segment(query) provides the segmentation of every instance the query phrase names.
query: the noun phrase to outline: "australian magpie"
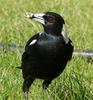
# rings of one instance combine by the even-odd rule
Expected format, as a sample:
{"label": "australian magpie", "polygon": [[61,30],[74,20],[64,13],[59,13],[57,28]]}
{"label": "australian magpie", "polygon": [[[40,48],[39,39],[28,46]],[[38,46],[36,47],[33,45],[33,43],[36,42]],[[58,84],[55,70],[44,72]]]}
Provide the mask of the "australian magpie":
{"label": "australian magpie", "polygon": [[67,30],[66,28],[64,19],[59,14],[52,12],[47,12],[43,13],[26,13],[26,17],[32,20],[34,20],[42,24],[45,31],[38,33],[32,37],[28,40],[26,46],[25,45],[25,50],[22,56],[22,62],[21,67],[22,65],[22,71],[24,80],[23,85],[23,92],[25,93],[26,99],[27,100],[28,100],[28,94],[29,88],[33,82],[36,78],[43,79],[43,88],[46,89],[47,89],[52,80],[61,74],[65,67],[68,61],[70,61],[72,56],[73,51],[73,47],[72,42],[67,35]]}

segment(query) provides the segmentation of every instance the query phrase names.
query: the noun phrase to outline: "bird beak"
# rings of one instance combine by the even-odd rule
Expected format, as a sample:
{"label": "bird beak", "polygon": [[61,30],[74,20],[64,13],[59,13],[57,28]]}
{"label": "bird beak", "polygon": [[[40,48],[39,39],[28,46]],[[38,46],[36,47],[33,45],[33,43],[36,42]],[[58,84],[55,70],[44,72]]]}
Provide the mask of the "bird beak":
{"label": "bird beak", "polygon": [[36,21],[44,25],[45,23],[45,21],[43,17],[45,14],[46,13],[31,13],[29,12],[25,14],[26,18],[28,18]]}

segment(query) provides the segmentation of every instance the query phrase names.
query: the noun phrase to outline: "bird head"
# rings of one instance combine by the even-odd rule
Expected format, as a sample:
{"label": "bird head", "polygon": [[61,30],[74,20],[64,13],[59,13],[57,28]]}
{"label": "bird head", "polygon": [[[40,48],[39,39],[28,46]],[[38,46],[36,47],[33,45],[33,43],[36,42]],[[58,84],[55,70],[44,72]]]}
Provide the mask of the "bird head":
{"label": "bird head", "polygon": [[42,24],[44,28],[44,31],[48,34],[61,35],[63,34],[61,34],[64,27],[63,26],[65,25],[65,21],[64,21],[63,17],[56,13],[52,12],[46,12],[44,13],[26,13],[26,17],[30,19],[34,20]]}

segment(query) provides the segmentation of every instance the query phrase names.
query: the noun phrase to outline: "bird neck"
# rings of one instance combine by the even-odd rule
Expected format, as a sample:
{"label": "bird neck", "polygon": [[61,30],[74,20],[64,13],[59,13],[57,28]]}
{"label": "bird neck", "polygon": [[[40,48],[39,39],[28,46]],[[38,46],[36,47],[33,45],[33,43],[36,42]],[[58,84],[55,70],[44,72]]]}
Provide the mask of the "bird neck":
{"label": "bird neck", "polygon": [[69,39],[67,33],[67,29],[64,23],[62,27],[57,26],[53,27],[55,26],[44,26],[44,31],[45,33],[57,36],[62,36],[63,37],[66,44],[70,43],[69,42]]}
{"label": "bird neck", "polygon": [[63,24],[63,28],[62,29],[61,34],[63,37],[66,44],[70,43],[69,42],[69,39],[67,33],[67,29],[65,25],[66,24]]}
{"label": "bird neck", "polygon": [[56,35],[58,35],[56,36],[61,35],[61,28],[57,27],[59,28],[54,27],[56,28],[52,27],[44,27],[44,32],[48,34]]}

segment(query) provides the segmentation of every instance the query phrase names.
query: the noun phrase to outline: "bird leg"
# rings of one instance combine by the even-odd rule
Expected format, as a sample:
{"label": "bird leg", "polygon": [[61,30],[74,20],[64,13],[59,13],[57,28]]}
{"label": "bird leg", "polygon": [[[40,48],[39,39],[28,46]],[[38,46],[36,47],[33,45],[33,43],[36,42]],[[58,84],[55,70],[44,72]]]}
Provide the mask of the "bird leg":
{"label": "bird leg", "polygon": [[49,91],[48,92],[48,87],[45,91],[47,95],[48,99],[48,100],[52,100],[51,97],[51,95]]}
{"label": "bird leg", "polygon": [[25,94],[25,100],[28,100],[28,92],[23,93]]}
{"label": "bird leg", "polygon": [[43,88],[45,91],[47,95],[48,99],[48,100],[52,100],[51,97],[51,95],[48,89],[48,87],[51,82],[51,80],[44,80],[43,84]]}
{"label": "bird leg", "polygon": [[23,91],[25,95],[25,100],[28,100],[28,96],[29,88],[33,82],[34,80],[30,77],[28,77],[24,79],[23,87]]}

